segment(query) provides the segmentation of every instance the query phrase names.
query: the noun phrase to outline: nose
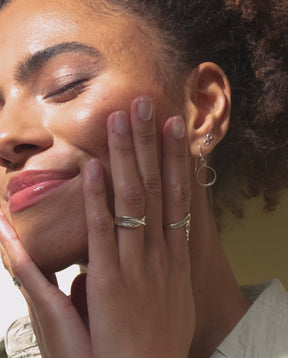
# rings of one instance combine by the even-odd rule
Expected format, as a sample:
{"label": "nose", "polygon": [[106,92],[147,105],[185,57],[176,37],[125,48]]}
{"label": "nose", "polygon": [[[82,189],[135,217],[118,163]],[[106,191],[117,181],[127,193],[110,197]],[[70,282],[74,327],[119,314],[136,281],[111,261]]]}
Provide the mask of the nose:
{"label": "nose", "polygon": [[0,166],[8,167],[12,167],[25,164],[25,163],[30,157],[51,147],[53,143],[53,137],[49,130],[43,126],[41,118],[37,118],[37,115],[31,109],[18,106],[14,102],[14,106],[9,107],[5,105],[0,112]]}

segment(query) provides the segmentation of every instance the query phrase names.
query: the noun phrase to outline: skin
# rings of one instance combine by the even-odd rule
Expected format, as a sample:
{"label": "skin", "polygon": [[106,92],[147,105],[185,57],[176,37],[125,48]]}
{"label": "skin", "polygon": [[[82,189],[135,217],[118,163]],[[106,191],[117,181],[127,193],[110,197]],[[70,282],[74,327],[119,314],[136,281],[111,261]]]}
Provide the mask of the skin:
{"label": "skin", "polygon": [[[15,0],[0,12],[0,49],[1,55],[0,98],[0,155],[3,165],[0,171],[0,194],[1,208],[5,217],[1,217],[1,242],[5,250],[3,255],[6,266],[12,275],[16,274],[23,286],[22,291],[28,302],[41,347],[48,347],[47,357],[72,357],[73,349],[88,347],[82,357],[117,357],[122,350],[129,357],[186,357],[189,349],[191,357],[209,357],[250,306],[237,284],[220,243],[212,207],[209,203],[207,190],[198,185],[187,157],[198,158],[200,145],[204,156],[208,155],[226,133],[229,124],[230,102],[230,88],[227,78],[218,66],[210,63],[201,64],[182,81],[182,98],[170,98],[155,75],[155,54],[152,37],[140,20],[105,12],[94,13],[77,0],[67,0],[43,2],[39,0]],[[36,205],[16,213],[10,213],[5,193],[8,182],[12,176],[25,170],[60,168],[77,170],[77,177]],[[89,250],[87,289],[91,339],[70,301],[48,282],[38,269],[50,273],[87,258]],[[100,52],[101,56],[84,52],[66,52],[51,59],[28,76],[16,82],[15,69],[24,59],[46,48],[71,41],[88,45]],[[141,216],[146,213],[149,227],[145,232],[118,230],[114,233],[113,217],[122,215]],[[180,220],[190,211],[192,215],[191,244],[186,246],[184,230],[162,230],[162,225]],[[60,83],[68,84],[66,74],[77,81],[83,77],[90,79],[73,91],[54,95]],[[153,120],[143,124],[137,115],[138,102],[149,104],[153,101]],[[142,322],[142,317],[146,317],[146,333],[137,339],[131,334]],[[156,341],[152,339],[155,331],[159,332],[159,321],[171,328]],[[209,147],[203,147],[203,141],[207,133],[213,133],[214,139]],[[138,279],[131,277],[131,267],[140,275],[144,267],[149,269]],[[119,116],[122,136],[117,136],[115,120]],[[75,345],[70,346],[71,351],[67,351],[66,342],[75,336]],[[68,333],[60,342],[54,330]],[[175,118],[175,114],[185,117],[186,131],[181,129],[182,117]],[[162,267],[176,267],[173,277]],[[114,342],[111,352],[106,351],[112,336]],[[127,322],[127,327],[119,329],[117,322]],[[105,290],[99,289],[99,279],[105,282]],[[159,181],[163,189],[163,202],[160,198]],[[53,308],[47,297],[56,297]],[[155,292],[155,297],[146,298],[147,292]],[[4,166],[13,161],[12,170]],[[168,311],[175,319],[169,323]],[[136,311],[141,321],[134,321]],[[184,296],[179,297],[174,293],[182,291]],[[167,303],[167,298],[176,296],[171,302]],[[162,282],[169,282],[168,289]],[[164,343],[175,341],[172,346]],[[113,312],[103,316],[102,312]]]}
{"label": "skin", "polygon": [[[101,17],[96,15],[87,19],[87,8],[77,4],[57,3],[52,2],[44,5],[41,1],[29,3],[29,11],[27,15],[26,1],[19,1],[16,6],[9,6],[3,13],[1,20],[1,48],[5,56],[2,63],[1,96],[5,101],[5,107],[1,112],[1,157],[19,164],[18,169],[24,170],[43,169],[74,169],[80,173],[72,183],[61,189],[60,198],[58,191],[47,200],[22,212],[10,215],[5,193],[9,179],[18,171],[7,171],[1,168],[1,206],[24,243],[32,258],[46,271],[55,271],[87,257],[87,232],[85,222],[82,188],[84,164],[93,157],[100,158],[107,171],[108,187],[112,188],[107,145],[106,121],[109,114],[117,109],[129,110],[132,99],[144,93],[152,96],[156,103],[159,123],[176,114],[177,108],[163,93],[161,86],[154,81],[154,63],[151,57],[143,57],[142,52],[146,47],[148,52],[149,41],[139,30],[137,38],[129,35],[129,24],[126,19],[118,18],[114,23],[109,16]],[[27,53],[33,53],[60,43],[75,41],[95,47],[101,52],[101,59],[82,53],[65,53],[54,58],[29,78],[25,84],[15,85],[14,72],[19,61],[23,61]],[[84,83],[84,89],[75,90],[72,94],[45,99],[47,95],[63,86],[88,76],[89,80]],[[32,144],[36,147],[32,150],[22,149],[16,153],[12,153],[12,148],[23,144]],[[126,43],[132,43],[132,53],[126,50]],[[70,249],[65,258],[63,253],[69,245]],[[6,46],[9,39],[13,39],[13,45]],[[64,76],[74,76],[70,83]],[[71,21],[67,22],[67,13],[71,14]],[[39,245],[39,236],[46,245]],[[81,26],[75,26],[80,16]],[[112,206],[112,193],[108,199]],[[55,201],[57,197],[57,210],[55,210]],[[49,36],[42,35],[48,32]],[[99,22],[100,26],[94,27]]]}

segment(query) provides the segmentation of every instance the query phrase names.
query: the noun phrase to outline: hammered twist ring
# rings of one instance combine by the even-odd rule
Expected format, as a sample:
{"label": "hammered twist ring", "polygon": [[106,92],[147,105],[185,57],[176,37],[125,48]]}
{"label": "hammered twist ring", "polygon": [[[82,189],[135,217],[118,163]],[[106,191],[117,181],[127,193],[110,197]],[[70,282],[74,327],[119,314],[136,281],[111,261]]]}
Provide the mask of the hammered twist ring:
{"label": "hammered twist ring", "polygon": [[141,218],[135,218],[128,216],[121,216],[115,218],[115,222],[116,226],[124,228],[132,229],[137,228],[141,226],[145,226],[146,224],[145,219],[146,221],[146,217],[144,216]]}

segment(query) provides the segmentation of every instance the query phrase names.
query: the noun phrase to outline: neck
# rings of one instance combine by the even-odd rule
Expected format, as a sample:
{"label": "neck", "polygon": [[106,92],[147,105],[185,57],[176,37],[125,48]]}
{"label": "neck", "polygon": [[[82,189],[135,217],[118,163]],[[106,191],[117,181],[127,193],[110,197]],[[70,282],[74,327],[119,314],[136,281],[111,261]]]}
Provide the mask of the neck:
{"label": "neck", "polygon": [[212,355],[218,346],[232,330],[247,311],[251,303],[242,292],[238,285],[221,244],[214,216],[213,210],[209,203],[206,190],[198,188],[193,197],[197,207],[192,208],[191,213],[193,218],[191,224],[193,236],[190,244],[191,270],[192,284],[194,295],[196,310],[196,329],[190,352],[189,358],[208,358]]}

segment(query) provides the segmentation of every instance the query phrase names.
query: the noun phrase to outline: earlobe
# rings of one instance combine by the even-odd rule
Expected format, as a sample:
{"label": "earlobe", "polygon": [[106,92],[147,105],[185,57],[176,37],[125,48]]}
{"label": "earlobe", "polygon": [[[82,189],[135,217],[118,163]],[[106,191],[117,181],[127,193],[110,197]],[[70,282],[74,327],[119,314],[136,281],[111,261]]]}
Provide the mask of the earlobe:
{"label": "earlobe", "polygon": [[228,129],[230,116],[231,98],[231,91],[228,79],[220,67],[213,63],[208,62],[201,64],[191,72],[187,79],[186,92],[186,119],[190,150],[192,156],[196,158],[199,154],[199,146],[202,148],[203,155],[207,155],[222,139],[225,135]]}

